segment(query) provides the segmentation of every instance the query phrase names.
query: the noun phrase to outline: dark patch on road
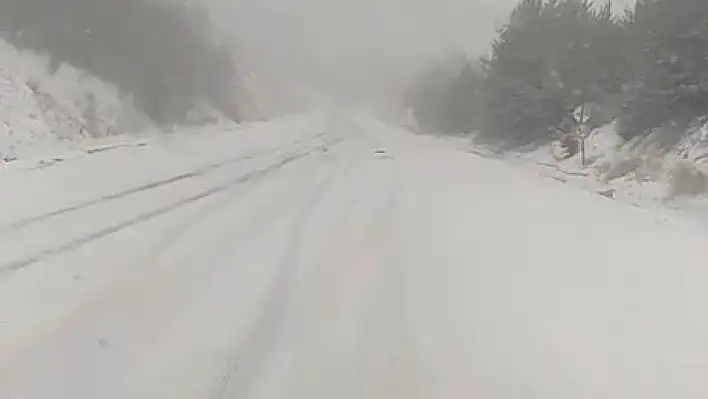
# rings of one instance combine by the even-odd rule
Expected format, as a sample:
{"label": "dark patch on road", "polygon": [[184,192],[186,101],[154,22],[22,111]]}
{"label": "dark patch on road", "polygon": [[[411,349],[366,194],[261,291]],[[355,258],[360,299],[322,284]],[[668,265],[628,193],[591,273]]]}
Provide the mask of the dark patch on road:
{"label": "dark patch on road", "polygon": [[[26,227],[37,222],[83,209],[110,201],[120,199],[135,194],[193,178],[201,177],[216,170],[233,164],[239,162],[253,159],[258,156],[263,156],[284,148],[284,146],[279,146],[261,151],[228,159],[220,162],[202,167],[189,172],[168,178],[148,183],[129,189],[83,202],[67,207],[36,216],[21,219],[3,227],[0,227],[0,231],[10,231]],[[326,134],[322,133],[310,138],[296,141],[287,145],[296,145],[306,141],[313,140],[321,137]]]}
{"label": "dark patch on road", "polygon": [[[305,152],[290,156],[270,166],[244,175],[200,193],[183,199],[167,206],[143,213],[131,219],[97,231],[53,248],[44,250],[24,259],[3,264],[0,264],[0,273],[4,274],[18,271],[53,256],[59,255],[82,247],[90,243],[114,234],[141,223],[149,221],[190,204],[226,191],[257,178],[262,178],[271,172],[310,155],[313,150],[320,150],[323,146],[319,146]],[[331,146],[342,141],[338,139],[332,142],[324,144]]]}

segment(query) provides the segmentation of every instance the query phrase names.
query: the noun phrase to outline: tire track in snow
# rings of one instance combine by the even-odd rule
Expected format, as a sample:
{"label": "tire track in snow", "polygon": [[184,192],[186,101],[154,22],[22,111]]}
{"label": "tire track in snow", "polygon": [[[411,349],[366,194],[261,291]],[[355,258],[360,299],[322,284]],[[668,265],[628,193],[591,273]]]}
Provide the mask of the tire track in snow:
{"label": "tire track in snow", "polygon": [[245,340],[240,344],[234,354],[226,359],[224,367],[224,372],[218,380],[215,389],[209,394],[209,399],[221,399],[246,398],[255,386],[265,366],[276,348],[280,333],[285,322],[289,304],[294,292],[296,275],[299,269],[299,258],[304,236],[302,233],[308,220],[339,172],[330,169],[326,177],[315,191],[299,213],[299,217],[293,222],[290,228],[289,239],[278,268],[278,273],[267,290],[267,295],[258,312],[258,316],[245,336]]}
{"label": "tire track in snow", "polygon": [[114,234],[141,223],[149,221],[190,204],[224,192],[254,179],[261,178],[274,171],[306,157],[316,150],[336,145],[344,139],[335,139],[301,153],[289,156],[279,162],[259,170],[248,173],[195,195],[184,198],[167,206],[143,213],[133,218],[71,241],[56,247],[38,252],[29,257],[16,261],[0,264],[0,274],[5,274],[17,271],[57,255],[80,248],[89,243]]}
{"label": "tire track in snow", "polygon": [[[429,391],[429,373],[424,367],[424,363],[415,340],[414,331],[410,318],[408,281],[405,268],[399,254],[405,250],[399,240],[399,235],[395,230],[396,226],[395,217],[401,195],[401,180],[395,179],[389,186],[385,202],[376,219],[384,222],[384,236],[378,243],[385,242],[385,245],[381,245],[383,262],[378,282],[364,319],[363,335],[361,352],[368,354],[370,360],[374,360],[374,364],[363,364],[360,370],[371,370],[371,380],[361,388],[362,397],[368,397],[420,399],[432,397]],[[366,345],[372,342],[376,345]]]}
{"label": "tire track in snow", "polygon": [[[308,268],[298,279],[298,291],[293,299],[282,341],[282,350],[278,351],[272,368],[254,391],[254,397],[263,398],[286,396],[301,398],[317,397],[360,398],[376,398],[381,396],[366,395],[368,372],[380,357],[376,353],[383,345],[379,345],[382,327],[370,323],[367,314],[382,314],[381,307],[376,306],[375,288],[381,285],[383,270],[388,269],[386,254],[389,248],[389,215],[394,202],[391,193],[395,192],[395,180],[388,165],[377,166],[378,161],[371,160],[358,166],[357,172],[339,186],[347,188],[346,198],[352,201],[353,207],[338,207],[345,194],[335,189],[340,198],[333,198],[329,208],[322,209],[322,215],[338,215],[331,219],[323,217],[321,226],[311,231],[322,232],[308,258]],[[375,339],[364,341],[360,331],[370,331],[364,334]],[[375,350],[368,346],[375,343]],[[376,174],[373,180],[367,176]]]}
{"label": "tire track in snow", "polygon": [[[320,397],[359,398],[427,398],[425,374],[409,320],[408,295],[406,291],[405,270],[399,257],[401,251],[397,223],[400,219],[400,199],[401,193],[400,168],[387,163],[378,169],[380,178],[356,184],[374,194],[364,200],[358,213],[351,215],[357,221],[349,221],[356,234],[347,237],[333,230],[321,266],[311,270],[311,276],[303,276],[299,302],[289,317],[293,327],[280,358],[283,363],[271,376],[269,384],[279,384],[281,388],[259,392],[264,397],[276,396],[282,392],[297,398]],[[323,298],[331,303],[319,304]]]}
{"label": "tire track in snow", "polygon": [[144,184],[136,187],[100,197],[71,206],[63,208],[40,215],[28,217],[14,222],[6,226],[0,227],[0,232],[5,232],[20,229],[28,226],[51,218],[78,211],[86,208],[154,189],[182,181],[205,176],[210,173],[242,161],[255,159],[257,157],[268,155],[274,152],[285,148],[289,146],[296,146],[303,143],[313,141],[326,136],[326,133],[322,133],[305,139],[298,140],[288,144],[267,149],[260,151],[227,159],[223,161],[198,168],[186,173]]}
{"label": "tire track in snow", "polygon": [[[229,221],[236,229],[225,229],[230,234],[220,235],[207,241],[205,247],[197,246],[199,252],[218,253],[225,248],[232,248],[247,245],[250,237],[261,234],[286,217],[290,218],[299,210],[281,206],[283,196],[302,186],[302,181],[282,176],[277,176],[272,179],[257,179],[245,186],[241,186],[220,197],[213,197],[211,202],[203,203],[206,207],[184,219],[180,218],[179,227],[168,228],[163,238],[136,257],[129,257],[121,269],[130,264],[150,265],[135,273],[112,279],[96,294],[92,296],[61,318],[61,322],[51,323],[52,327],[21,334],[21,340],[16,340],[12,351],[4,351],[0,347],[0,376],[9,374],[9,368],[18,366],[20,355],[35,347],[47,337],[70,336],[73,331],[86,330],[86,320],[95,320],[96,315],[130,314],[130,308],[114,308],[116,303],[124,304],[121,298],[128,297],[140,301],[140,295],[145,297],[140,311],[149,311],[154,300],[156,291],[160,291],[159,301],[165,302],[166,295],[171,298],[170,303],[186,303],[194,292],[205,292],[213,289],[211,276],[224,271],[223,264],[219,268],[192,267],[195,263],[183,258],[162,258],[174,247],[192,244],[200,237],[190,235],[199,225],[212,223],[214,219],[232,219],[231,212],[221,215],[225,209],[241,207],[242,201],[253,193],[260,195],[258,190],[272,180],[287,179],[288,189],[282,188],[267,200],[257,202],[257,207]],[[298,194],[298,202],[304,202],[320,182],[308,182],[308,191]],[[158,317],[169,317],[170,311],[182,309],[173,305],[166,313],[160,310]],[[298,168],[288,168],[283,174],[297,173]],[[298,167],[307,167],[307,163],[297,163]],[[160,268],[171,264],[169,271]],[[138,332],[142,326],[137,325]]]}

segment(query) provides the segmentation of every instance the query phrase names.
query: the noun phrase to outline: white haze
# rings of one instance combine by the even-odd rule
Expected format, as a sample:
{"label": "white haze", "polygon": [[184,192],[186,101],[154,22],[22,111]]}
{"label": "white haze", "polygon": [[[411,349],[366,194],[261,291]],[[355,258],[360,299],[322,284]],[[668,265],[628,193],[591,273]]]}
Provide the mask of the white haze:
{"label": "white haze", "polygon": [[[393,102],[410,79],[431,57],[463,52],[475,57],[488,51],[496,32],[505,22],[511,9],[517,4],[517,0],[203,0],[214,12],[215,20],[238,40],[242,70],[282,82],[300,84],[342,99],[367,101],[373,98]],[[615,0],[616,9],[623,7],[632,0]]]}

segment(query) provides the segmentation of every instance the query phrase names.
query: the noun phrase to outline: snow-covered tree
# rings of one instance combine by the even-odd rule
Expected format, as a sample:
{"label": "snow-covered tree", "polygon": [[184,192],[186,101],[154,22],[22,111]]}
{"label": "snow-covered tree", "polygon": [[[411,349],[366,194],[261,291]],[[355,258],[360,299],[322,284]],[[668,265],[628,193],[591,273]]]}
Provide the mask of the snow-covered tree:
{"label": "snow-covered tree", "polygon": [[234,62],[228,48],[213,42],[208,13],[194,5],[183,4],[179,1],[161,2],[150,0],[2,0],[0,4],[0,29],[7,40],[19,47],[46,53],[50,56],[52,73],[64,62],[87,71],[103,80],[114,84],[133,98],[138,106],[157,122],[171,124],[182,122],[199,103],[207,103],[230,117],[236,117],[231,84],[235,74]]}

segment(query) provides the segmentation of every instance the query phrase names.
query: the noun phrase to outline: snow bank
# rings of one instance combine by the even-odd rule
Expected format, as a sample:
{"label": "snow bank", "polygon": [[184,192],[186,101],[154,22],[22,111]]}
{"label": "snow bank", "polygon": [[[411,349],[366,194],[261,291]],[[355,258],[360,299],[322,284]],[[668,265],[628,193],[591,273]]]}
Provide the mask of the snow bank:
{"label": "snow bank", "polygon": [[48,57],[28,51],[21,51],[4,41],[0,40],[0,160],[7,162],[20,158],[57,153],[59,149],[67,150],[77,145],[77,141],[89,137],[103,137],[123,132],[145,128],[150,124],[148,119],[132,107],[130,99],[121,95],[116,88],[78,69],[64,65],[52,75],[48,71]]}
{"label": "snow bank", "polygon": [[[510,161],[526,165],[532,164],[538,168],[540,174],[552,179],[593,191],[604,196],[644,207],[668,206],[674,208],[708,209],[708,166],[708,124],[692,129],[678,144],[665,148],[661,144],[661,131],[642,139],[626,142],[617,133],[617,127],[614,122],[594,130],[588,138],[587,163],[584,168],[579,154],[566,158],[562,156],[559,141],[527,152],[502,155]],[[475,146],[472,152],[484,156],[503,156]]]}

